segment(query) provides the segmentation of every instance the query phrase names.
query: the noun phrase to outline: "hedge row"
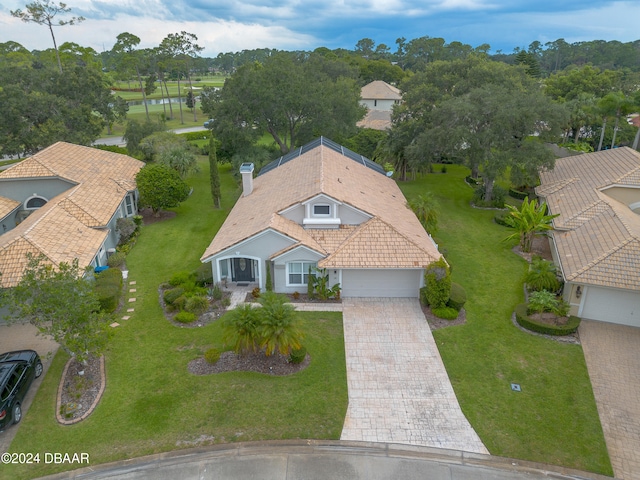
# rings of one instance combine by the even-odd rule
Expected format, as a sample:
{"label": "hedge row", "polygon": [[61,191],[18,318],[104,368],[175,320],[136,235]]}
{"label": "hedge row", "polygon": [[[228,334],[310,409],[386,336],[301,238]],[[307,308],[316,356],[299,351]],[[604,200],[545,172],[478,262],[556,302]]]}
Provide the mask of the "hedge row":
{"label": "hedge row", "polygon": [[122,293],[123,278],[122,277],[122,271],[117,268],[109,268],[96,275],[95,291],[99,299],[101,310],[111,313],[115,311],[119,304]]}
{"label": "hedge row", "polygon": [[568,335],[575,332],[578,329],[581,319],[575,316],[570,316],[567,324],[556,326],[538,322],[527,315],[527,304],[522,303],[516,306],[515,311],[516,319],[519,325],[528,330],[535,332],[549,335],[560,336]]}

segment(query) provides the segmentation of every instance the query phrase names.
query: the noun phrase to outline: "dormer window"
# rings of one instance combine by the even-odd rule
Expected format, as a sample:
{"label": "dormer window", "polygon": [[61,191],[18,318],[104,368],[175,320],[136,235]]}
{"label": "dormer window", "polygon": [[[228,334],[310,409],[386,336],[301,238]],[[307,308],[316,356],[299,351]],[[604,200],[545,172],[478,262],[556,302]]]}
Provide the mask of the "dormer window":
{"label": "dormer window", "polygon": [[317,204],[313,206],[313,212],[314,216],[327,217],[331,216],[331,210],[330,205],[326,204]]}

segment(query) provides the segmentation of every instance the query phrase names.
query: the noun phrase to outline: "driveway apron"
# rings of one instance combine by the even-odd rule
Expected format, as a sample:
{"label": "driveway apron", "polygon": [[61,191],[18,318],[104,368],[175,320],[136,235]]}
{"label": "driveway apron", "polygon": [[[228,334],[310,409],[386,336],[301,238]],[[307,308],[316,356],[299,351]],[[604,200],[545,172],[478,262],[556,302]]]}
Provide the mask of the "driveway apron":
{"label": "driveway apron", "polygon": [[388,298],[382,299],[344,298],[343,313],[349,404],[340,440],[368,441],[419,445],[487,454],[487,450],[461,410],[432,335],[417,299]]}
{"label": "driveway apron", "polygon": [[579,329],[580,338],[611,462],[616,478],[627,480],[640,480],[640,356],[637,349],[640,344],[640,328],[587,320],[583,319]]}

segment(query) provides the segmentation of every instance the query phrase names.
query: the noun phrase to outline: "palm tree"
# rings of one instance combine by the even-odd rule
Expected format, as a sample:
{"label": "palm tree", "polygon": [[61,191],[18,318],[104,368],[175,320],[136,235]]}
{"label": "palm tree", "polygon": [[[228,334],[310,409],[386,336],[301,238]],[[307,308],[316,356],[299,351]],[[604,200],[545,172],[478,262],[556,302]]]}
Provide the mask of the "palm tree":
{"label": "palm tree", "polygon": [[267,356],[271,355],[277,351],[283,355],[288,354],[294,349],[298,349],[302,346],[301,342],[304,336],[301,330],[296,316],[294,307],[288,302],[286,297],[272,292],[265,292],[261,294],[259,301],[263,307],[257,310],[261,318],[259,330],[260,334],[260,347],[264,348]]}
{"label": "palm tree", "polygon": [[250,304],[241,304],[231,311],[224,317],[223,324],[225,342],[232,344],[235,352],[242,353],[254,352],[258,350],[259,340],[258,326],[259,318],[256,309]]}
{"label": "palm tree", "polygon": [[505,218],[505,222],[517,230],[504,240],[509,241],[515,239],[519,239],[521,248],[523,252],[530,252],[535,236],[553,229],[552,220],[559,215],[546,215],[547,207],[546,202],[539,204],[534,200],[529,201],[526,196],[520,209],[511,205],[506,205],[510,212]]}
{"label": "palm tree", "polygon": [[437,231],[438,215],[439,206],[435,198],[431,192],[426,192],[411,199],[408,203],[409,208],[411,208],[427,232],[431,233]]}

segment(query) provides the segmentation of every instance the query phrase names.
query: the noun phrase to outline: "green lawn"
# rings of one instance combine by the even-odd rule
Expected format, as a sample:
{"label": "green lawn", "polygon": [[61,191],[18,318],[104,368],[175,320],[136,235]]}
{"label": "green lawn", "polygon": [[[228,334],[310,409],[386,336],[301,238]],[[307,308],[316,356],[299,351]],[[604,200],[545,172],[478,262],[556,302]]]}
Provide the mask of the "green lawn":
{"label": "green lawn", "polygon": [[[200,256],[240,193],[226,165],[222,169],[224,211],[214,210],[210,199],[207,161],[201,158],[202,174],[190,180],[195,190],[191,198],[178,208],[176,219],[147,226],[126,262],[137,284],[135,315],[115,331],[107,356],[108,388],[96,411],[85,421],[70,427],[59,426],[54,420],[55,394],[66,357],[58,353],[12,445],[12,452],[89,452],[93,464],[192,446],[200,438],[213,442],[306,437],[339,438],[347,405],[346,379],[341,315],[328,313],[302,315],[308,334],[307,346],[313,359],[310,368],[291,377],[274,378],[252,373],[228,373],[197,378],[187,373],[186,364],[209,347],[222,341],[218,323],[198,329],[178,328],[164,320],[158,304],[157,286],[177,271],[197,268]],[[440,228],[435,237],[453,267],[453,279],[467,288],[467,324],[437,331],[434,335],[462,408],[492,454],[559,465],[611,475],[611,469],[581,348],[562,344],[522,332],[509,321],[513,307],[522,300],[522,278],[527,265],[502,241],[509,229],[492,223],[493,211],[470,208],[471,189],[464,184],[465,169],[450,165],[446,174],[431,174],[400,186],[408,197],[430,189],[441,203]],[[28,478],[55,472],[42,465],[36,468],[4,467],[0,472],[11,478]],[[523,392],[512,392],[511,382],[521,384]]]}
{"label": "green lawn", "polygon": [[[194,186],[193,196],[177,209],[177,218],[144,227],[138,243],[126,259],[131,279],[137,281],[135,314],[114,331],[106,357],[107,387],[99,406],[87,420],[73,426],[60,427],[55,420],[55,397],[66,356],[58,353],[9,451],[14,452],[89,452],[91,465],[204,444],[267,439],[305,438],[337,439],[340,435],[347,406],[346,373],[341,314],[302,312],[301,316],[306,334],[305,344],[312,358],[310,367],[289,377],[275,377],[254,373],[227,373],[196,377],[187,372],[187,364],[210,347],[222,345],[220,323],[216,322],[202,328],[178,328],[164,319],[158,301],[158,285],[177,271],[195,269],[199,264],[199,258],[240,193],[226,165],[222,167],[223,211],[217,211],[212,206],[208,181],[208,163],[202,158],[201,163],[202,173],[188,182]],[[41,464],[36,467],[1,467],[0,478],[34,478],[63,469]]]}
{"label": "green lawn", "polygon": [[[612,471],[581,346],[566,345],[522,332],[511,323],[511,316],[514,306],[523,301],[522,281],[527,265],[503,240],[510,230],[492,222],[495,211],[470,208],[471,189],[463,182],[468,170],[457,166],[448,166],[448,174],[428,174],[418,180],[399,184],[407,198],[425,191],[432,191],[441,205],[438,232],[434,236],[452,267],[453,280],[463,285],[468,295],[466,325],[435,331],[434,335],[455,390],[464,412],[492,454],[571,467],[611,475]],[[521,384],[522,392],[511,391],[511,382]]]}

